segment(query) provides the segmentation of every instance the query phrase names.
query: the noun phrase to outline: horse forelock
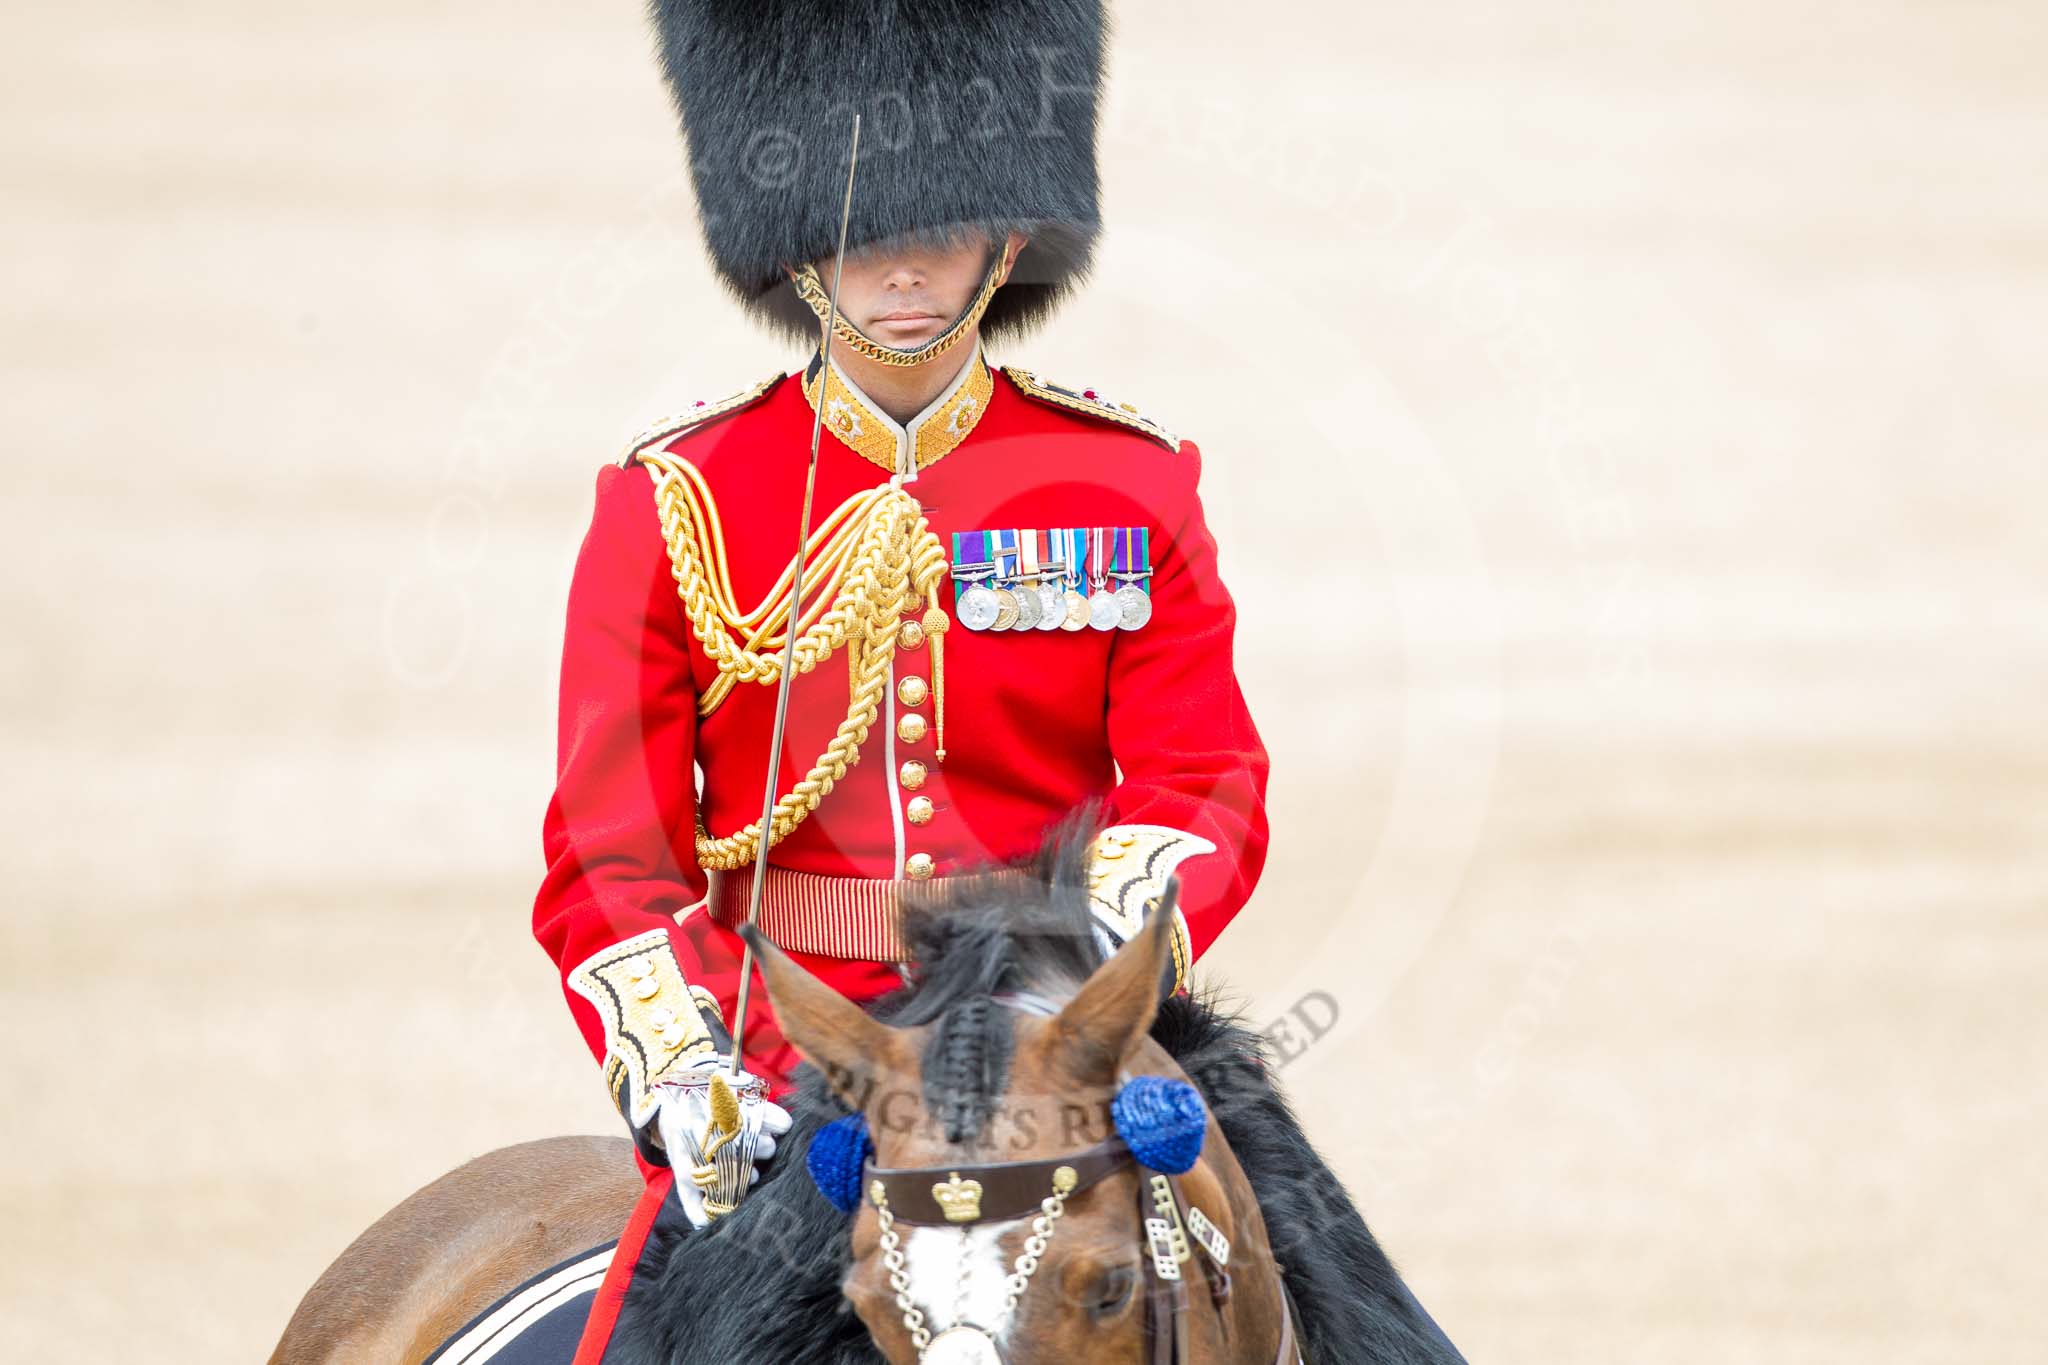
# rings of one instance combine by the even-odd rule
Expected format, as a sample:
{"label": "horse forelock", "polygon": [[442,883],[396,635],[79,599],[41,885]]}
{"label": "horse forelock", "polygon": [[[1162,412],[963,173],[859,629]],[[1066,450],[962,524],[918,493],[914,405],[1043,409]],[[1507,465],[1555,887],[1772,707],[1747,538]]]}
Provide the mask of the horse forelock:
{"label": "horse forelock", "polygon": [[915,967],[908,988],[887,1000],[877,1014],[891,1024],[907,1027],[932,1022],[965,1000],[1024,993],[1060,998],[1078,988],[1102,962],[1088,895],[1088,864],[1097,825],[1093,810],[1084,810],[1057,827],[1034,858],[982,874],[951,878],[906,897],[901,908],[901,933]]}

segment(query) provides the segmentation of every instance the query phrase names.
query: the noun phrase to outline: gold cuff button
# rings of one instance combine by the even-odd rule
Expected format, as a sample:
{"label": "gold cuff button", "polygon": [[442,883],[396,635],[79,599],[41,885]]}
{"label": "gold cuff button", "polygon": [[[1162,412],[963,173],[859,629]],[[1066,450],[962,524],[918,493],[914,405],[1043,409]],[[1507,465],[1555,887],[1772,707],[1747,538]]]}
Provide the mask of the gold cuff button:
{"label": "gold cuff button", "polygon": [[928,730],[927,723],[923,715],[913,713],[900,716],[897,727],[897,733],[900,740],[906,743],[918,743],[924,739]]}
{"label": "gold cuff button", "polygon": [[917,853],[909,856],[905,863],[905,872],[910,879],[922,881],[932,878],[935,868],[935,863],[931,855],[924,853]]}
{"label": "gold cuff button", "polygon": [[928,699],[930,692],[929,684],[922,676],[905,676],[899,681],[897,691],[898,699],[902,704],[913,707],[921,705]]}
{"label": "gold cuff button", "polygon": [[922,624],[914,620],[901,622],[899,627],[898,642],[899,647],[913,650],[919,648],[924,642],[926,633]]}
{"label": "gold cuff button", "polygon": [[929,823],[934,816],[935,806],[929,797],[919,796],[912,799],[906,807],[906,816],[911,824],[921,826]]}
{"label": "gold cuff button", "polygon": [[917,790],[923,786],[927,778],[927,769],[924,764],[915,760],[907,760],[901,764],[899,772],[899,781],[902,787],[909,790]]}
{"label": "gold cuff button", "polygon": [[688,1039],[688,1032],[685,1021],[678,1016],[676,1012],[665,1007],[657,1007],[650,1011],[648,1018],[649,1023],[656,1032],[657,1040],[666,1051],[678,1051]]}

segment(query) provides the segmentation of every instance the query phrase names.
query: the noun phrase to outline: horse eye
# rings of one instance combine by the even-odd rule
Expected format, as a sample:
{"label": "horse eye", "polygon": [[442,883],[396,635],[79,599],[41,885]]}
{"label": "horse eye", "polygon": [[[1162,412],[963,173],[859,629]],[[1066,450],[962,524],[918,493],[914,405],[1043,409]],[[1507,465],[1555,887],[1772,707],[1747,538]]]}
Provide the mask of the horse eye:
{"label": "horse eye", "polygon": [[1136,1273],[1130,1266],[1116,1266],[1106,1270],[1098,1277],[1089,1308],[1091,1315],[1100,1321],[1120,1314],[1131,1300],[1136,1282]]}

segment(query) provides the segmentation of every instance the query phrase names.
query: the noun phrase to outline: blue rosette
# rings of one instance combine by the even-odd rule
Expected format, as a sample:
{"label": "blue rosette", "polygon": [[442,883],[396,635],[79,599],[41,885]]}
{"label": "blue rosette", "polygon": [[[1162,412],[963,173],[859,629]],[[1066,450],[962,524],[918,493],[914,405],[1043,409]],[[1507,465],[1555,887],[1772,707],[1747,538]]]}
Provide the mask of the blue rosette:
{"label": "blue rosette", "polygon": [[1157,1076],[1139,1076],[1122,1085],[1112,1104],[1112,1116],[1118,1134],[1141,1165],[1172,1176],[1187,1172],[1200,1158],[1207,1127],[1206,1107],[1197,1089],[1187,1081]]}
{"label": "blue rosette", "polygon": [[860,1204],[863,1169],[873,1149],[864,1116],[854,1113],[823,1126],[812,1140],[806,1155],[807,1170],[821,1193],[841,1214],[851,1214]]}

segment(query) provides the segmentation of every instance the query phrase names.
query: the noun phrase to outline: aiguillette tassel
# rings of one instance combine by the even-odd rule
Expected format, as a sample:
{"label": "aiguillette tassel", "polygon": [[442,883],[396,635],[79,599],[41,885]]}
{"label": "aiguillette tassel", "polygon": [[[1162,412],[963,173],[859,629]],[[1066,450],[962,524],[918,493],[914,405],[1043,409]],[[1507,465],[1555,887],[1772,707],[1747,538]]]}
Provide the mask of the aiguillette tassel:
{"label": "aiguillette tassel", "polygon": [[932,650],[932,675],[936,740],[935,753],[938,762],[943,763],[946,755],[945,724],[945,696],[943,646],[944,635],[950,623],[946,614],[936,603],[934,592],[932,603],[923,615],[922,622]]}

